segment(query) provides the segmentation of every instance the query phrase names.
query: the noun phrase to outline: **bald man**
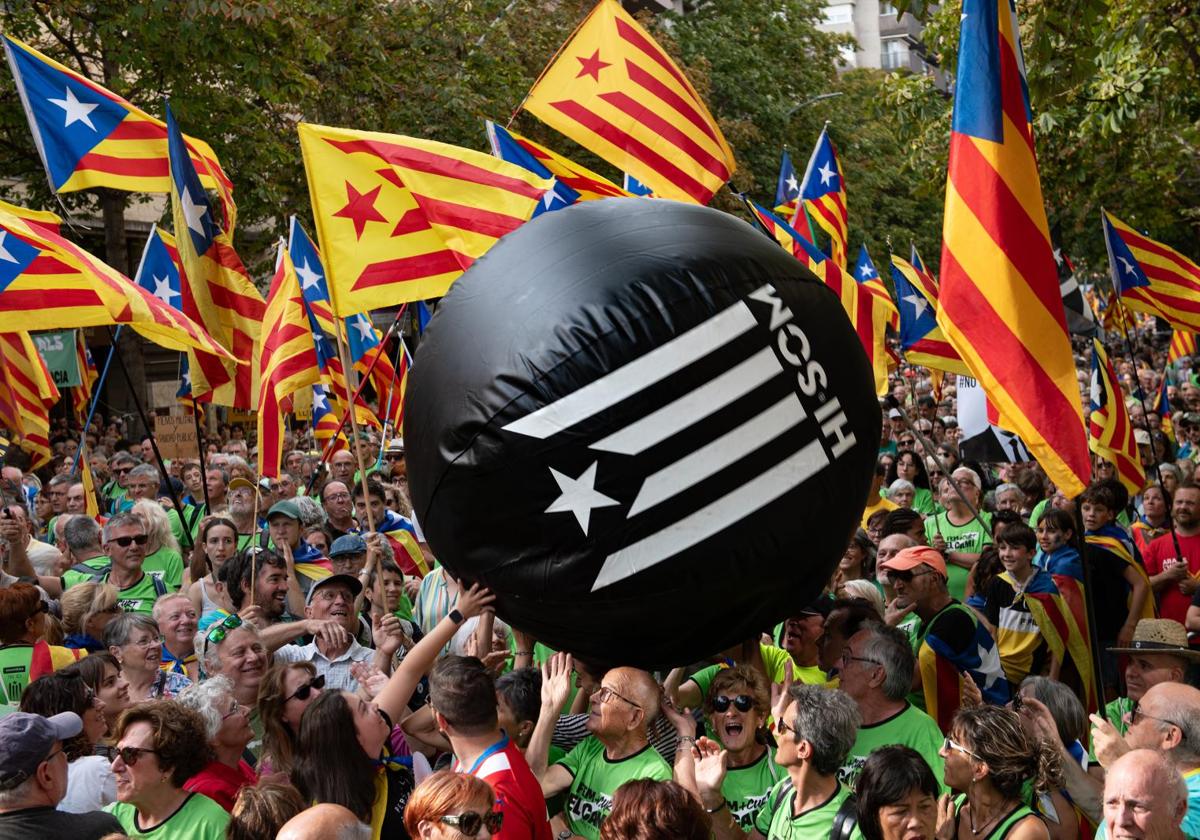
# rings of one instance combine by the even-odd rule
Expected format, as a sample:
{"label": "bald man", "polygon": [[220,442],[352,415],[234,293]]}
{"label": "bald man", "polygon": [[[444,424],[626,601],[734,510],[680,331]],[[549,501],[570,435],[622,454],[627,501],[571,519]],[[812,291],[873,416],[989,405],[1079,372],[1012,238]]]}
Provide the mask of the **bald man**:
{"label": "bald man", "polygon": [[622,666],[608,671],[591,699],[591,710],[587,723],[589,735],[559,762],[547,768],[550,736],[570,686],[570,670],[555,672],[544,689],[542,710],[526,755],[547,799],[568,789],[565,811],[553,819],[551,825],[558,837],[567,829],[573,837],[599,840],[600,826],[611,810],[613,794],[621,784],[634,779],[670,780],[673,771],[659,753],[649,746],[647,730],[659,711],[659,686],[648,672]]}
{"label": "bald man", "polygon": [[1146,840],[1179,840],[1185,836],[1181,825],[1188,808],[1187,786],[1179,772],[1165,759],[1149,749],[1135,749],[1118,758],[1109,769],[1104,789],[1102,834],[1110,838]]}
{"label": "bald man", "polygon": [[322,803],[304,810],[284,824],[277,836],[277,840],[371,840],[371,828],[360,822],[351,811],[341,805]]}

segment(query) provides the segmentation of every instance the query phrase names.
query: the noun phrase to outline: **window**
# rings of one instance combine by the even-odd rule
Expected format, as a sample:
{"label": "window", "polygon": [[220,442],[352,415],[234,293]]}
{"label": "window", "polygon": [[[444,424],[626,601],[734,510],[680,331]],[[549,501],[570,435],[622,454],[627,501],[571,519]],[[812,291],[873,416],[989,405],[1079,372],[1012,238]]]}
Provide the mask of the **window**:
{"label": "window", "polygon": [[879,15],[884,16],[890,15],[894,17],[897,13],[897,8],[890,2],[880,2]]}
{"label": "window", "polygon": [[856,51],[853,46],[842,45],[839,49],[839,53],[842,65],[849,68],[857,67]]}
{"label": "window", "polygon": [[883,40],[881,47],[881,68],[885,70],[895,70],[907,67],[909,63],[909,52],[907,43],[901,38]]}
{"label": "window", "polygon": [[824,10],[824,19],[826,24],[848,24],[853,22],[853,6],[849,4],[841,4],[828,6]]}

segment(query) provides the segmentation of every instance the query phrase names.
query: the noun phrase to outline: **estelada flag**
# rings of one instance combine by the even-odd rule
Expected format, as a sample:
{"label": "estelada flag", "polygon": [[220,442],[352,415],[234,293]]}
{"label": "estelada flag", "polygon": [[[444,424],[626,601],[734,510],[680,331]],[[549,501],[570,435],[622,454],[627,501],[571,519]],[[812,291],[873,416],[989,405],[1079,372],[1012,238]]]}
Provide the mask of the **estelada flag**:
{"label": "estelada flag", "polygon": [[195,348],[229,358],[229,353],[204,330],[184,314],[167,305],[94,256],[55,233],[0,209],[0,331],[59,329],[127,323],[149,340],[168,349],[184,351]]}
{"label": "estelada flag", "polygon": [[541,177],[554,179],[556,183],[553,191],[547,193],[542,204],[546,210],[556,209],[583,200],[593,200],[608,197],[628,197],[632,194],[604,177],[538,143],[487,120],[485,126],[493,156],[523,167]]}
{"label": "estelada flag", "polygon": [[1090,410],[1088,428],[1089,448],[1098,456],[1115,465],[1118,478],[1132,496],[1139,495],[1146,485],[1145,469],[1142,465],[1129,416],[1111,361],[1099,339],[1093,339],[1093,354],[1091,367]]}
{"label": "estelada flag", "polygon": [[[135,107],[130,102],[18,40],[4,36],[4,46],[35,142],[55,193],[105,187],[126,191],[164,193],[170,190],[166,124]],[[228,229],[232,232],[236,219],[236,207],[232,198],[233,186],[211,148],[201,140],[185,136],[186,147],[205,187],[216,190],[220,195]]]}
{"label": "estelada flag", "polygon": [[656,196],[707,204],[718,189],[729,180],[736,168],[733,154],[703,100],[670,57],[616,0],[600,0],[556,55],[533,86],[523,106],[536,117],[649,187]]}
{"label": "estelada flag", "polygon": [[22,332],[0,333],[0,424],[8,428],[21,448],[32,456],[30,471],[38,469],[51,461],[49,435],[50,411],[60,398],[60,394],[29,332]]}
{"label": "estelada flag", "polygon": [[785,148],[782,152],[775,199],[774,213],[783,217],[794,217],[799,207],[800,191],[800,185],[789,151]]}
{"label": "estelada flag", "polygon": [[844,177],[836,149],[825,126],[822,131],[811,155],[800,188],[803,205],[817,224],[829,234],[831,241],[830,255],[838,266],[843,268],[847,265],[848,251],[848,212]]}
{"label": "estelada flag", "polygon": [[487,154],[434,141],[394,135],[302,124],[298,128],[318,237],[327,272],[334,313],[344,317],[405,302],[443,296],[451,283],[502,236],[532,218],[553,182]]}
{"label": "estelada flag", "polygon": [[1174,249],[1135,230],[1106,211],[1101,212],[1114,289],[1118,290],[1122,300],[1130,309],[1163,318],[1176,330],[1191,332],[1200,331],[1200,266]]}
{"label": "estelada flag", "polygon": [[1091,470],[1074,363],[1038,173],[1015,7],[1010,0],[964,0],[960,26],[960,45],[949,157],[937,321],[946,337],[999,411],[1002,426],[1018,435],[1045,470],[1051,481],[1068,496],[1078,495],[1087,485]]}
{"label": "estelada flag", "polygon": [[911,364],[922,365],[935,370],[970,376],[970,372],[956,351],[946,340],[936,319],[936,301],[929,300],[921,289],[920,273],[911,263],[896,255],[891,255],[891,268],[899,309],[899,334],[901,350]]}

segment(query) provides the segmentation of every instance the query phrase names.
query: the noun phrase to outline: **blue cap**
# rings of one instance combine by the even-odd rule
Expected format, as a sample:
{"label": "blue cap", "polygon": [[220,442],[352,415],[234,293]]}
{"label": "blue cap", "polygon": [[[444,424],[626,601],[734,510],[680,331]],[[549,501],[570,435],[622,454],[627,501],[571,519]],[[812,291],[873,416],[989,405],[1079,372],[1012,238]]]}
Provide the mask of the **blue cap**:
{"label": "blue cap", "polygon": [[357,534],[346,534],[334,540],[328,552],[328,557],[332,558],[347,555],[353,555],[367,552],[367,544],[364,538]]}

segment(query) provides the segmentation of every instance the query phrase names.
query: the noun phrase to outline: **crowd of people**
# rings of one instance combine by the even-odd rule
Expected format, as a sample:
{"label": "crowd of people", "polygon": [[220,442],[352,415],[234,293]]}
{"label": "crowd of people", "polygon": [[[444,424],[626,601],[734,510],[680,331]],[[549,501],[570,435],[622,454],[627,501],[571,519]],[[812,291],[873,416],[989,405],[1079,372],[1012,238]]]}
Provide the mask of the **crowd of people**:
{"label": "crowd of people", "polygon": [[[1120,371],[1149,479],[1133,495],[1099,457],[1091,486],[1075,500],[1057,491],[1035,463],[981,463],[963,457],[952,384],[937,393],[930,378],[906,368],[887,400],[874,480],[859,525],[822,592],[755,636],[700,662],[658,673],[558,652],[494,615],[490,591],[441,567],[411,513],[403,441],[366,432],[323,462],[304,433],[289,434],[280,477],[256,476],[254,443],[237,424],[214,429],[202,460],[161,460],[150,437],[132,439],[121,422],[100,422],[85,436],[65,422],[55,428],[53,462],[33,473],[11,449],[0,478],[0,837],[305,838],[504,838],[618,840],[849,838],[949,840],[1200,837],[1200,703],[1188,630],[1200,630],[1200,487],[1195,477],[1200,434],[1200,388],[1188,379],[1162,389],[1163,349],[1151,342]],[[82,439],[95,490],[92,499],[76,465]],[[1162,390],[1166,410],[1148,410]]]}

